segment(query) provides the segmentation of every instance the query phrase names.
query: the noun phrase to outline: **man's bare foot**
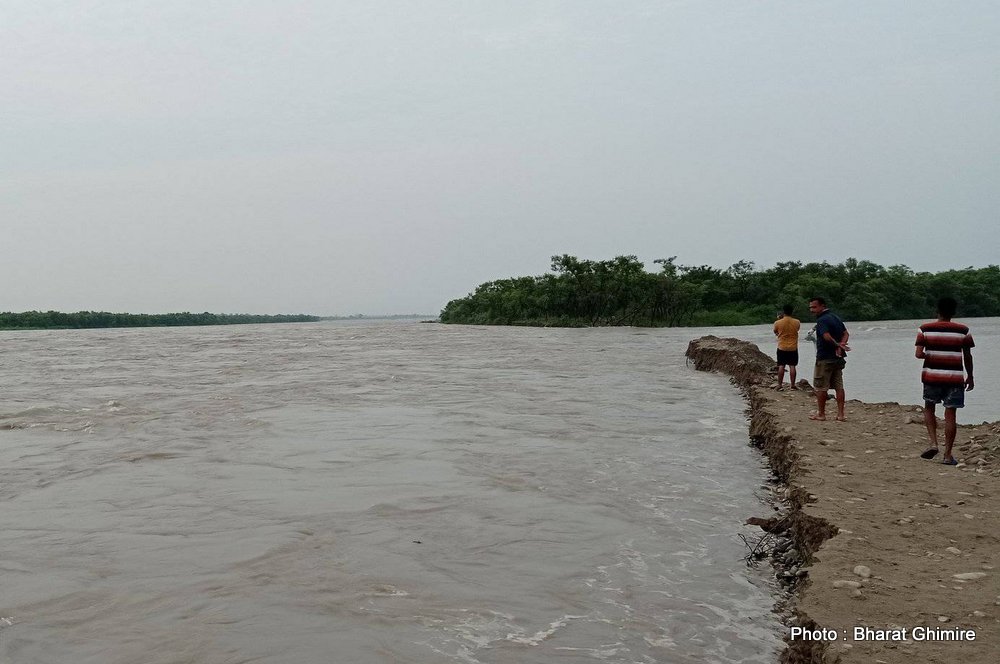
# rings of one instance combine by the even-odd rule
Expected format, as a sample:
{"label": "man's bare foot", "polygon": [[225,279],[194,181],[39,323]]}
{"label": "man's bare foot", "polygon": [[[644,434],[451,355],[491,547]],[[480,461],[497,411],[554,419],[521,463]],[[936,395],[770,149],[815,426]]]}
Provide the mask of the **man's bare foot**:
{"label": "man's bare foot", "polygon": [[775,388],[777,392],[778,391],[782,391],[783,390],[783,386],[780,384]]}
{"label": "man's bare foot", "polygon": [[810,420],[819,421],[826,421],[826,419],[825,415],[821,415],[817,413],[815,414],[808,415]]}
{"label": "man's bare foot", "polygon": [[847,420],[846,416],[842,416],[838,415],[836,418],[836,421],[842,422],[846,422]]}
{"label": "man's bare foot", "polygon": [[793,385],[789,388],[792,390],[798,391],[800,389],[794,385]]}

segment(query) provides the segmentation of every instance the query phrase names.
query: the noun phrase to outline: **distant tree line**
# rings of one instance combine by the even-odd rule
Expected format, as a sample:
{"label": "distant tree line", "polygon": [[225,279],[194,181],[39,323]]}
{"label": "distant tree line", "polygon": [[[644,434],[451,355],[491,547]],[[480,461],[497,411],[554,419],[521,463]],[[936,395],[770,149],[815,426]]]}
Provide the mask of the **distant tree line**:
{"label": "distant tree line", "polygon": [[398,320],[418,318],[425,318],[432,317],[434,314],[389,314],[385,315],[373,314],[354,314],[347,316],[326,316],[320,317],[320,320],[334,320],[338,321],[345,320]]}
{"label": "distant tree line", "polygon": [[84,311],[73,313],[28,311],[20,313],[5,312],[0,314],[0,329],[58,329],[181,326],[308,322],[318,321],[319,317],[302,314],[294,315],[267,315],[198,313],[134,314]]}
{"label": "distant tree line", "polygon": [[631,255],[600,261],[582,260],[570,255],[552,256],[551,273],[486,282],[466,297],[450,301],[439,316],[443,323],[562,326],[654,326],[758,324],[773,321],[777,312],[785,302],[793,304],[799,317],[806,314],[807,299],[822,295],[836,312],[848,320],[880,320],[925,318],[932,314],[936,299],[947,294],[959,300],[959,317],[1000,316],[1000,267],[968,268],[935,273],[915,272],[905,265],[882,266],[870,261],[851,258],[839,264],[782,262],[770,269],[760,269],[751,261],[740,261],[724,269],[707,266],[678,266],[675,257],[653,261],[661,267],[658,272],[648,272],[638,257]]}

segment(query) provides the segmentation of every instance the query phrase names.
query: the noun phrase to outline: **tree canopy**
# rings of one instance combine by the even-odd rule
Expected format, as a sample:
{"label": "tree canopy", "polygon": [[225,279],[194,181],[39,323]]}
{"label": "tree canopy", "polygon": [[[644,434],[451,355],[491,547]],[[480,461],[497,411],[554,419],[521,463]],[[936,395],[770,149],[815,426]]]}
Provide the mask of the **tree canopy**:
{"label": "tree canopy", "polygon": [[905,265],[882,266],[870,261],[850,258],[839,264],[787,261],[763,270],[747,259],[722,269],[707,265],[689,266],[676,264],[676,256],[654,261],[660,270],[650,273],[636,256],[628,255],[600,261],[586,260],[565,254],[552,257],[550,273],[485,282],[467,296],[447,303],[439,318],[446,323],[563,326],[657,326],[758,324],[773,321],[776,313],[786,303],[792,304],[799,315],[805,313],[807,300],[818,295],[847,320],[879,320],[925,318],[932,315],[937,298],[948,295],[958,299],[960,317],[1000,316],[1000,267],[966,268],[935,273],[915,272]]}

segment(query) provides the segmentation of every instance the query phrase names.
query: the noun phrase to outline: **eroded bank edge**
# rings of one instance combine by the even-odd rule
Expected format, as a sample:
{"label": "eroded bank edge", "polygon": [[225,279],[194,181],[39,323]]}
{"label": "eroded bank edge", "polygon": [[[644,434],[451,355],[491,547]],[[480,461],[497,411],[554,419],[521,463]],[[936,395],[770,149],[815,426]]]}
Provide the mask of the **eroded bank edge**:
{"label": "eroded bank edge", "polygon": [[[778,515],[765,518],[751,516],[746,522],[758,526],[772,537],[763,554],[769,557],[779,583],[790,593],[777,599],[775,608],[786,627],[801,626],[811,630],[819,629],[815,621],[797,608],[797,598],[809,590],[808,569],[815,553],[826,540],[837,534],[838,530],[834,524],[805,512],[802,507],[811,500],[809,492],[795,481],[799,474],[798,441],[779,428],[774,414],[768,410],[766,400],[761,395],[761,384],[770,384],[774,366],[773,360],[764,354],[753,344],[738,339],[707,336],[690,342],[686,355],[698,370],[727,374],[747,399],[750,441],[764,454],[779,486],[777,494],[782,508]],[[780,656],[781,664],[830,664],[840,660],[826,642],[797,639],[793,641],[785,636],[785,647]]]}

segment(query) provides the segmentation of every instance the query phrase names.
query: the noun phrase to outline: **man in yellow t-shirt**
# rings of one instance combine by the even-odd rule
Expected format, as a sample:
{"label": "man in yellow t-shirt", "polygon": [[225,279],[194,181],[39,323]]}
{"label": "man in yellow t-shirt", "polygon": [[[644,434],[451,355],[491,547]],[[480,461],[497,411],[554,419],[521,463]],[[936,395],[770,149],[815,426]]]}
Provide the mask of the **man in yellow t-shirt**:
{"label": "man in yellow t-shirt", "polygon": [[782,310],[782,314],[774,324],[773,331],[777,339],[778,390],[783,389],[783,382],[786,365],[789,369],[790,388],[797,391],[796,380],[796,369],[798,361],[798,335],[800,328],[800,321],[792,316],[793,308],[791,304],[785,304]]}

